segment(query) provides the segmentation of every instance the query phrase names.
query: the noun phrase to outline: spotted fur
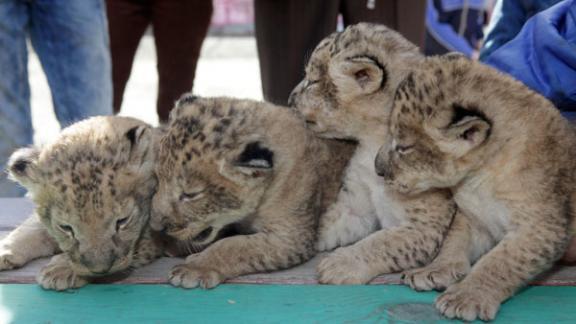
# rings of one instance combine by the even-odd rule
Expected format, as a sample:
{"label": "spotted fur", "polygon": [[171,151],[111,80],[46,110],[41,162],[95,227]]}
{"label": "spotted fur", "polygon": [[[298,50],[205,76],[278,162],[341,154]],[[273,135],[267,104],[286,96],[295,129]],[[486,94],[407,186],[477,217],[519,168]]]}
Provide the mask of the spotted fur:
{"label": "spotted fur", "polygon": [[[288,109],[254,101],[223,98],[198,98],[185,95],[176,105],[160,144],[159,162],[156,171],[159,181],[159,189],[153,201],[154,215],[151,225],[158,230],[163,230],[180,241],[207,248],[202,252],[190,255],[184,264],[176,266],[169,275],[172,285],[188,288],[212,288],[227,279],[249,273],[283,269],[306,261],[316,253],[314,247],[318,217],[323,209],[323,202],[335,195],[325,188],[336,188],[344,163],[340,163],[340,171],[335,165],[325,164],[331,157],[330,148],[306,131],[303,120]],[[238,235],[219,239],[221,232],[233,227]]]}
{"label": "spotted fur", "polygon": [[322,138],[351,139],[358,141],[358,146],[344,177],[344,185],[336,201],[321,218],[319,231],[318,250],[330,250],[340,247],[320,263],[318,270],[321,282],[338,284],[353,283],[366,283],[379,274],[401,271],[421,266],[430,262],[435,256],[451,223],[456,210],[448,192],[439,191],[411,199],[388,188],[374,170],[374,160],[387,132],[389,115],[396,87],[423,58],[416,47],[397,33],[383,26],[362,23],[330,36],[321,42],[313,53],[307,66],[305,79],[296,87],[291,96],[291,103],[307,120],[310,129]]}
{"label": "spotted fur", "polygon": [[18,150],[11,157],[8,168],[11,177],[28,189],[35,206],[35,214],[0,243],[0,270],[19,267],[35,258],[57,254],[38,276],[38,281],[44,288],[60,290],[79,287],[87,283],[91,278],[124,271],[149,262],[159,256],[161,247],[153,243],[148,226],[151,201],[156,185],[153,169],[155,152],[153,145],[155,136],[151,127],[135,119],[120,117],[95,117],[65,128],[53,143],[40,148],[33,147]]}
{"label": "spotted fur", "polygon": [[[573,127],[550,102],[513,79],[477,62],[455,58],[436,57],[425,60],[399,87],[391,116],[391,134],[377,155],[376,168],[386,179],[389,185],[405,193],[414,194],[435,188],[450,188],[457,204],[471,219],[470,228],[458,237],[446,240],[443,250],[468,254],[472,261],[479,258],[469,274],[460,282],[448,288],[436,301],[437,308],[446,316],[470,321],[475,319],[490,320],[494,319],[501,303],[513,295],[520,287],[552,265],[564,252],[570,237],[570,228],[574,223],[576,200],[576,135]],[[404,147],[402,153],[398,153],[398,147]]]}

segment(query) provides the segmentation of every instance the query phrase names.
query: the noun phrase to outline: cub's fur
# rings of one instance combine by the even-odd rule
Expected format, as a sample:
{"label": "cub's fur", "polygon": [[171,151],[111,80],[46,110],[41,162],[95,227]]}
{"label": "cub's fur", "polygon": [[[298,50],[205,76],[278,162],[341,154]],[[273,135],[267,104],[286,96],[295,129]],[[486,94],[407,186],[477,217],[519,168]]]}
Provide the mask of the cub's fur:
{"label": "cub's fur", "polygon": [[[416,64],[423,59],[417,48],[399,34],[383,26],[362,23],[330,36],[321,42],[314,51],[307,66],[305,79],[294,89],[290,99],[291,103],[305,118],[310,129],[322,138],[350,139],[358,141],[358,147],[347,168],[342,189],[337,200],[322,217],[320,224],[318,250],[330,250],[340,246],[353,245],[338,249],[321,262],[318,269],[320,282],[342,284],[365,283],[380,274],[405,270],[429,263],[435,256],[450,225],[456,210],[448,191],[438,191],[424,194],[414,198],[401,195],[386,187],[374,169],[374,160],[387,132],[389,115],[396,87]],[[462,273],[466,273],[468,265],[459,264]],[[451,282],[452,275],[442,281]]]}
{"label": "cub's fur", "polygon": [[[184,94],[173,110],[165,135],[161,138],[159,161],[156,171],[159,181],[159,188],[153,202],[154,216],[151,225],[182,241],[205,247],[204,251],[189,256],[184,264],[175,267],[168,278],[173,285],[188,288],[212,288],[227,279],[245,274],[286,268],[308,260],[315,254],[315,243],[318,218],[323,209],[322,202],[332,199],[336,195],[323,188],[337,188],[346,159],[332,155],[326,145],[305,130],[304,121],[288,109],[254,101],[223,98],[200,98]],[[239,234],[217,240],[219,233],[232,229]]]}
{"label": "cub's fur", "polygon": [[26,148],[16,151],[10,159],[8,169],[11,177],[27,188],[36,206],[35,214],[0,242],[0,270],[16,268],[35,258],[57,254],[36,278],[45,289],[63,290],[82,286],[91,278],[130,269],[147,263],[160,255],[161,249],[153,243],[147,226],[150,215],[152,196],[155,190],[153,135],[151,126],[134,119],[122,117],[95,117],[65,128],[54,142],[41,148]]}
{"label": "cub's fur", "polygon": [[[574,220],[576,204],[576,134],[573,128],[550,102],[513,79],[479,63],[460,58],[429,58],[403,82],[397,91],[391,118],[391,134],[377,156],[376,168],[391,186],[408,194],[417,194],[435,188],[450,188],[458,206],[474,220],[471,238],[463,240],[472,246],[470,250],[458,240],[447,240],[443,249],[462,250],[474,254],[489,249],[478,261],[462,281],[449,287],[436,301],[437,308],[445,315],[451,318],[492,320],[496,315],[499,305],[535,276],[547,269],[561,256],[567,245],[570,235],[569,229]],[[475,232],[479,228],[487,232],[489,236],[478,237]]]}

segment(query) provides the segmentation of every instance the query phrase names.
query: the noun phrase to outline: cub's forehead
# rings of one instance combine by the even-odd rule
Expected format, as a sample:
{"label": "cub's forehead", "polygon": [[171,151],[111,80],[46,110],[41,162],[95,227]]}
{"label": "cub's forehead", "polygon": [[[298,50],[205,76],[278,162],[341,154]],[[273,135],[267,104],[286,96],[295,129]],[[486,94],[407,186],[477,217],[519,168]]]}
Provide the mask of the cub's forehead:
{"label": "cub's forehead", "polygon": [[129,151],[125,150],[130,147],[131,143],[126,136],[129,131],[138,127],[150,128],[148,124],[134,118],[113,116],[101,116],[90,118],[72,125],[64,129],[54,141],[41,148],[40,161],[46,160],[47,164],[60,163],[67,165],[71,161],[77,163],[82,160],[92,160],[96,163],[112,159],[119,158],[121,154],[128,155]]}
{"label": "cub's forehead", "polygon": [[[118,181],[118,173],[123,171],[131,164],[130,155],[132,144],[130,139],[126,135],[131,129],[150,126],[136,119],[124,117],[95,117],[75,124],[63,130],[56,140],[42,148],[38,160],[38,169],[41,174],[43,182],[54,189],[53,193],[60,192],[63,197],[70,196],[76,196],[81,197],[106,190],[113,196],[122,188],[124,181]],[[137,178],[139,174],[134,174],[132,178]]]}
{"label": "cub's forehead", "polygon": [[341,32],[337,32],[332,34],[321,41],[312,54],[310,58],[310,63],[318,64],[322,63],[326,64],[331,58],[341,55],[345,56],[364,55],[371,55],[376,57],[384,55],[387,56],[393,56],[397,54],[412,54],[420,56],[418,48],[413,44],[397,32],[382,25],[367,23],[360,23],[355,25],[351,25]]}
{"label": "cub's forehead", "polygon": [[[98,205],[103,205],[105,201],[126,193],[126,188],[131,181],[123,181],[119,172],[124,172],[125,161],[119,161],[116,159],[99,156],[88,151],[86,154],[70,156],[67,160],[56,161],[50,164],[46,163],[41,172],[44,179],[45,189],[51,189],[46,191],[51,193],[51,196],[58,200],[73,202],[76,208],[84,208],[87,204]],[[133,173],[132,178],[140,176]]]}
{"label": "cub's forehead", "polygon": [[230,145],[235,142],[240,134],[252,129],[255,123],[252,107],[245,103],[241,102],[233,103],[227,100],[209,100],[199,99],[192,103],[181,103],[174,109],[178,109],[178,114],[171,120],[161,141],[161,147],[170,151],[181,151],[187,147],[191,148],[191,154],[198,155],[202,152],[230,149]]}
{"label": "cub's forehead", "polygon": [[219,159],[235,151],[246,140],[263,132],[269,126],[263,119],[273,110],[280,112],[280,108],[255,101],[225,98],[193,98],[183,97],[177,104],[164,134],[160,142],[160,164],[175,166],[185,166],[189,163],[203,161],[210,162],[215,159]]}

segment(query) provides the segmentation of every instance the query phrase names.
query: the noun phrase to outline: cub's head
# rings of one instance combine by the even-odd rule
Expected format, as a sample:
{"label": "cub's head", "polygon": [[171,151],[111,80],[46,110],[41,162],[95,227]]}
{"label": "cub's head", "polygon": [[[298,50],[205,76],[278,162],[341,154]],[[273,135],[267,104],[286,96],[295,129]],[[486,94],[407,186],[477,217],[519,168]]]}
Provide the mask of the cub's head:
{"label": "cub's head", "polygon": [[347,27],[343,32],[333,34],[320,42],[312,54],[306,68],[305,79],[293,90],[288,103],[303,114],[310,129],[322,137],[344,139],[356,139],[363,134],[371,123],[384,124],[387,118],[395,90],[412,66],[423,58],[417,47],[404,38],[398,33],[384,26],[364,23]]}
{"label": "cub's head", "polygon": [[499,109],[506,114],[507,104],[504,98],[510,97],[506,90],[519,86],[514,81],[478,63],[454,56],[446,56],[426,59],[418,70],[408,76],[400,85],[395,96],[386,144],[381,147],[375,162],[376,171],[391,185],[400,191],[410,193],[421,192],[431,188],[447,188],[455,186],[471,171],[481,166],[486,154],[483,154],[493,134],[493,112]]}
{"label": "cub's head", "polygon": [[[274,149],[267,138],[257,133],[265,133],[266,123],[258,123],[259,118],[269,113],[271,105],[245,100],[237,100],[225,98],[200,98],[185,94],[178,102],[171,114],[169,124],[160,142],[159,161],[156,170],[159,182],[159,188],[153,201],[154,216],[151,224],[155,230],[164,230],[169,235],[194,246],[204,246],[215,240],[221,230],[227,226],[254,215],[276,171],[283,164],[276,159],[280,153]],[[276,107],[278,113],[290,112]],[[281,127],[276,127],[277,131],[282,131]]]}
{"label": "cub's head", "polygon": [[16,151],[10,159],[8,169],[10,176],[29,190],[30,195],[36,205],[36,211],[41,221],[57,242],[62,251],[68,254],[72,261],[71,265],[78,274],[88,276],[107,274],[124,270],[130,267],[136,246],[143,230],[149,220],[151,199],[155,189],[153,135],[152,127],[135,119],[122,117],[95,117],[75,124],[63,130],[54,142],[42,148],[26,148]]}

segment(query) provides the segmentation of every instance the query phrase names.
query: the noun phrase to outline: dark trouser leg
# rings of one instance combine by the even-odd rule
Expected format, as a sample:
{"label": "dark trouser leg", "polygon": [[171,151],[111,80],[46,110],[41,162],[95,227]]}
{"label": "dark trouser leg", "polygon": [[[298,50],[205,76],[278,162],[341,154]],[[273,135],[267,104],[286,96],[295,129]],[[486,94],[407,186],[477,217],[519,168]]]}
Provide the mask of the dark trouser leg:
{"label": "dark trouser leg", "polygon": [[426,0],[376,0],[374,9],[367,8],[367,0],[345,0],[342,5],[342,10],[345,26],[362,22],[369,22],[383,24],[399,32],[410,41],[422,48],[424,47],[425,33],[425,18]]}
{"label": "dark trouser leg", "polygon": [[397,0],[397,22],[396,29],[409,40],[422,49],[424,48],[425,40],[425,24],[426,4],[426,0]]}
{"label": "dark trouser leg", "polygon": [[283,1],[255,0],[255,16],[256,34],[263,91],[265,100],[282,105],[286,105],[288,97],[293,88],[297,85],[304,75],[304,67],[307,59],[319,41],[328,35],[336,29],[336,20],[338,13],[339,1],[323,0],[289,0]]}
{"label": "dark trouser leg", "polygon": [[175,101],[185,92],[191,91],[201,47],[209,27],[213,8],[212,1],[204,0],[156,0],[153,15],[153,25],[158,58],[159,90],[157,105],[158,116],[161,122],[167,121],[170,111],[173,107]]}
{"label": "dark trouser leg", "polygon": [[112,60],[113,102],[114,113],[118,113],[121,108],[125,87],[130,75],[135,53],[141,38],[150,22],[151,16],[150,8],[151,4],[150,1],[116,0],[106,0],[110,38],[110,47]]}
{"label": "dark trouser leg", "polygon": [[341,8],[344,24],[346,26],[363,22],[368,22],[382,24],[386,25],[387,27],[395,29],[397,24],[396,5],[397,1],[383,0],[376,0],[374,8],[370,9],[367,6],[367,0],[346,0],[342,2]]}

